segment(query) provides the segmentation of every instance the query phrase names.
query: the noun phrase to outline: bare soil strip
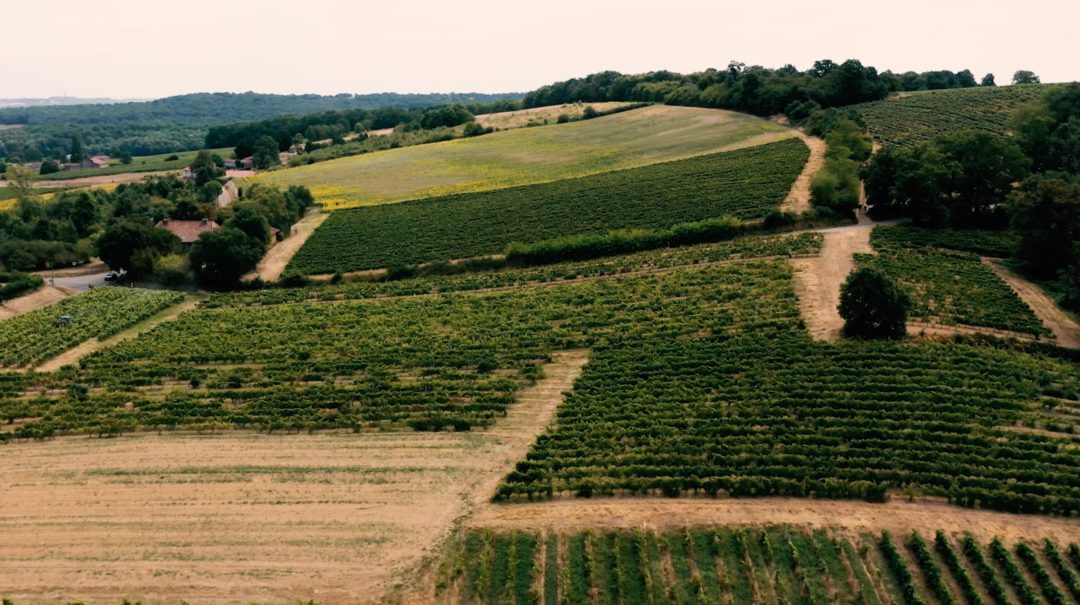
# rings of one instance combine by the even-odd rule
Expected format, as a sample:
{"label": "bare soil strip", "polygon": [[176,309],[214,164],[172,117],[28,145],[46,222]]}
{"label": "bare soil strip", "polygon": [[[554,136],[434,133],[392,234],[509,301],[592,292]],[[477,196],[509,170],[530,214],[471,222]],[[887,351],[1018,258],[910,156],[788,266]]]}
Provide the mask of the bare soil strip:
{"label": "bare soil strip", "polygon": [[440,555],[442,544],[467,513],[489,498],[493,489],[546,426],[586,361],[587,351],[555,353],[540,382],[519,392],[518,402],[490,430],[465,433],[320,433],[312,435],[270,435],[235,431],[217,435],[140,433],[116,439],[63,438],[46,442],[13,443],[3,446],[0,486],[0,587],[15,603],[119,603],[123,597],[155,603],[231,604],[256,602],[268,605],[291,605],[311,599],[324,604],[380,602],[396,585],[413,582],[416,568]]}
{"label": "bare soil strip", "polygon": [[588,500],[567,498],[548,502],[503,504],[487,506],[467,522],[468,526],[498,529],[531,529],[562,532],[570,532],[593,528],[630,528],[639,527],[653,529],[705,525],[754,525],[785,524],[814,528],[839,528],[876,533],[886,528],[896,535],[907,535],[913,528],[929,536],[938,528],[949,532],[969,531],[983,539],[1000,536],[1011,541],[1036,537],[1051,537],[1060,541],[1075,541],[1080,538],[1080,520],[1033,515],[1022,515],[962,508],[935,500],[897,501],[874,503],[783,498],[739,499],[711,499],[619,498]]}
{"label": "bare soil strip", "polygon": [[983,258],[982,261],[1011,286],[1016,293],[1032,310],[1035,314],[1053,333],[1059,346],[1069,348],[1080,348],[1080,326],[1072,318],[1059,308],[1053,299],[1046,295],[1041,288],[1003,266],[993,259]]}
{"label": "bare soil strip", "polygon": [[41,364],[36,368],[36,372],[54,372],[68,365],[76,363],[83,358],[97,351],[114,345],[125,340],[136,337],[163,323],[175,320],[184,312],[194,309],[199,301],[195,299],[191,299],[170,308],[121,332],[103,340],[91,339]]}
{"label": "bare soil strip", "polygon": [[6,319],[27,313],[56,303],[65,298],[75,293],[72,289],[46,285],[28,294],[0,303],[0,320]]}
{"label": "bare soil strip", "polygon": [[780,210],[800,214],[810,209],[811,185],[813,179],[823,166],[827,147],[825,142],[820,138],[811,136],[796,130],[799,136],[811,151],[807,162],[802,171],[793,184],[787,196],[780,206]]}
{"label": "bare soil strip", "polygon": [[857,253],[872,253],[870,238],[872,227],[859,227],[825,232],[821,254],[817,257],[793,259],[789,261],[794,270],[794,285],[803,318],[812,337],[818,340],[834,341],[839,337],[844,323],[838,312],[841,285],[855,267],[853,255]]}
{"label": "bare soil strip", "polygon": [[962,325],[951,325],[913,321],[908,321],[907,326],[908,337],[931,339],[936,339],[942,337],[951,337],[957,335],[988,335],[1000,338],[1011,339],[1032,342],[1039,342],[1038,338],[1025,333],[986,327]]}
{"label": "bare soil strip", "polygon": [[316,209],[310,212],[292,227],[292,231],[289,236],[272,247],[258,264],[255,270],[244,277],[245,282],[258,278],[271,283],[279,279],[288,264],[297,252],[320,225],[328,218],[329,214],[320,212]]}

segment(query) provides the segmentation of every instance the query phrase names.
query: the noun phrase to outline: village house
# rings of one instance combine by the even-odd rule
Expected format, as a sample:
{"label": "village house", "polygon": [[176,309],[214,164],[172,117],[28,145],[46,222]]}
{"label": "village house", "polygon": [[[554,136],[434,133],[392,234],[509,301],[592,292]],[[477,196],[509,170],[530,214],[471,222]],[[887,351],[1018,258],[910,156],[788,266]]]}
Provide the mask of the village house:
{"label": "village house", "polygon": [[68,162],[62,165],[62,170],[90,169],[99,168],[104,168],[110,166],[110,157],[106,155],[99,155],[95,156],[84,156],[80,161],[76,162],[69,158]]}
{"label": "village house", "polygon": [[201,234],[219,229],[220,225],[214,221],[206,219],[196,220],[183,220],[165,219],[158,222],[155,227],[169,231],[179,238],[182,246],[185,250],[189,249],[199,238]]}
{"label": "village house", "polygon": [[250,156],[240,159],[228,159],[224,160],[224,168],[232,170],[254,170],[254,158]]}

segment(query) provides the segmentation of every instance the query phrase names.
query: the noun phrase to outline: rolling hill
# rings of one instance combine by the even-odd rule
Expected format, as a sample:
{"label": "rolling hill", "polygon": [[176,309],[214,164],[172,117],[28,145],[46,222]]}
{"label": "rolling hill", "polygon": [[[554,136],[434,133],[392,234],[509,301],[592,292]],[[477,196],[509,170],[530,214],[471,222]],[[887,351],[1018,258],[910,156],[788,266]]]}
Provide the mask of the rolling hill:
{"label": "rolling hill", "polygon": [[595,119],[552,126],[494,133],[486,136],[392,150],[319,163],[309,166],[272,172],[256,177],[256,181],[280,186],[305,184],[327,210],[382,204],[429,197],[489,190],[565,179],[769,143],[794,136],[794,131],[752,116],[719,110],[668,106],[653,106]]}

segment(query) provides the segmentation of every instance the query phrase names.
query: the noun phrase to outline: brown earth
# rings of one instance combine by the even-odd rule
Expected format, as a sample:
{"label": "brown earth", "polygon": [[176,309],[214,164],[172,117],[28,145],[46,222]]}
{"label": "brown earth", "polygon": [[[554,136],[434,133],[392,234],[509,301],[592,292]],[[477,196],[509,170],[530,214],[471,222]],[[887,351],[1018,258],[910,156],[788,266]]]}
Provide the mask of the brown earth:
{"label": "brown earth", "polygon": [[822,139],[804,134],[800,131],[795,131],[810,150],[810,155],[806,164],[780,207],[782,211],[800,214],[810,209],[811,185],[813,179],[823,166],[827,147]]}
{"label": "brown earth", "polygon": [[63,287],[46,285],[28,294],[0,303],[0,320],[7,319],[54,304],[65,298],[74,294],[73,290]]}
{"label": "brown earth", "polygon": [[396,584],[408,580],[425,560],[434,560],[444,539],[468,512],[484,500],[551,419],[555,408],[580,372],[588,352],[555,353],[542,381],[520,392],[518,401],[492,429],[467,433],[327,433],[286,436],[231,432],[220,435],[140,434],[109,440],[74,438],[4,445],[0,486],[0,588],[17,603],[118,602],[124,597],[155,603],[235,603],[294,604],[311,598],[324,605],[379,602]]}
{"label": "brown earth", "polygon": [[821,253],[818,257],[790,259],[790,263],[794,270],[794,286],[804,321],[812,337],[818,340],[835,341],[840,335],[844,323],[838,312],[841,285],[855,267],[853,255],[857,253],[872,253],[870,238],[872,227],[857,226],[826,231]]}
{"label": "brown earth", "polygon": [[272,247],[258,264],[255,270],[244,277],[244,281],[250,281],[258,277],[267,282],[272,282],[278,280],[290,261],[319,226],[328,218],[329,214],[320,212],[316,209],[310,212],[292,227],[291,235]]}
{"label": "brown earth", "polygon": [[877,503],[781,498],[744,499],[650,498],[617,498],[589,500],[567,498],[547,502],[490,505],[467,521],[467,526],[500,529],[533,529],[565,532],[596,528],[660,528],[705,525],[759,525],[784,524],[816,528],[842,528],[853,531],[879,532],[886,528],[896,535],[905,535],[914,529],[931,534],[938,529],[953,532],[969,531],[987,541],[996,535],[1012,541],[1036,536],[1053,538],[1063,542],[1080,540],[1080,520],[1033,515],[1022,515],[962,508],[935,500],[895,501]]}
{"label": "brown earth", "polygon": [[174,320],[184,312],[195,308],[199,300],[192,299],[165,310],[154,316],[103,340],[91,339],[57,356],[42,363],[36,368],[36,372],[52,372],[57,371],[66,366],[74,364],[83,358],[95,352],[140,335],[163,323]]}
{"label": "brown earth", "polygon": [[98,274],[109,271],[109,266],[99,259],[96,258],[87,263],[73,267],[42,271],[35,271],[34,273],[47,279],[50,277],[74,277]]}
{"label": "brown earth", "polygon": [[1054,335],[1059,346],[1070,348],[1080,348],[1080,326],[1068,315],[1039,287],[992,259],[983,258],[983,263],[987,265],[998,275],[1009,284],[1016,293],[1032,310],[1042,323],[1050,329]]}

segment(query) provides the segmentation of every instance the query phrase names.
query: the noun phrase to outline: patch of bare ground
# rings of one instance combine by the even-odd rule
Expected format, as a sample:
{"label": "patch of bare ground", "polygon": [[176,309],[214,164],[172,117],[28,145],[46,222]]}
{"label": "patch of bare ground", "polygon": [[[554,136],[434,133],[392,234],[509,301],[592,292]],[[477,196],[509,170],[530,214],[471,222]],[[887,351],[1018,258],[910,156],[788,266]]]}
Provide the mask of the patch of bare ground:
{"label": "patch of bare ground", "polygon": [[0,303],[0,320],[7,319],[54,304],[67,297],[73,295],[74,291],[69,288],[46,285],[28,294]]}
{"label": "patch of bare ground", "polygon": [[788,260],[794,270],[794,285],[803,319],[812,337],[819,340],[835,341],[840,335],[844,323],[838,312],[841,285],[855,267],[853,255],[857,253],[873,253],[870,243],[871,228],[856,227],[825,232],[821,255],[810,258],[800,258]]}
{"label": "patch of bare ground", "polygon": [[807,162],[802,171],[793,184],[791,189],[780,207],[781,211],[790,212],[800,214],[810,209],[811,185],[813,179],[823,166],[827,147],[822,139],[808,135],[799,131],[795,131],[811,151]]}
{"label": "patch of bare ground", "polygon": [[586,351],[554,353],[541,382],[520,391],[517,401],[492,429],[467,433],[322,433],[311,435],[271,435],[237,432],[207,435],[142,433],[111,440],[72,438],[4,445],[0,488],[0,588],[17,603],[118,602],[124,597],[156,602],[293,604],[311,599],[327,605],[380,602],[396,584],[409,580],[424,561],[432,561],[459,520],[483,500],[551,420],[564,391],[570,389],[588,356]]}
{"label": "patch of bare ground", "polygon": [[1051,330],[1059,346],[1069,348],[1080,348],[1080,326],[1062,310],[1058,306],[1041,288],[992,259],[983,258],[983,263],[990,267],[993,271],[1009,284],[1017,294],[1032,310],[1042,323]]}
{"label": "patch of bare ground", "polygon": [[199,300],[191,299],[165,310],[154,316],[103,340],[91,339],[57,356],[42,363],[36,368],[36,372],[54,372],[66,366],[74,364],[83,358],[95,352],[140,335],[165,322],[173,321],[183,313],[193,309],[197,306]]}
{"label": "patch of bare ground", "polygon": [[108,265],[99,259],[95,258],[89,262],[75,267],[65,268],[43,271],[36,271],[34,273],[46,279],[53,277],[76,277],[104,273],[110,270]]}
{"label": "patch of bare ground", "polygon": [[154,176],[163,176],[173,174],[179,175],[181,171],[150,171],[148,172],[134,172],[92,176],[61,180],[40,180],[34,182],[34,187],[38,188],[59,189],[93,187],[97,186],[140,182]]}
{"label": "patch of bare ground", "polygon": [[497,529],[535,529],[547,531],[570,532],[593,528],[663,528],[710,525],[789,525],[813,528],[839,528],[854,532],[880,533],[883,528],[898,536],[907,536],[914,529],[931,536],[938,529],[951,533],[969,532],[987,541],[997,535],[1012,542],[1032,536],[1047,537],[1066,542],[1080,540],[1080,520],[1033,515],[1021,515],[957,507],[937,500],[894,501],[879,503],[780,498],[742,499],[713,499],[617,498],[589,500],[567,498],[537,503],[514,503],[487,506],[466,523],[470,526]]}
{"label": "patch of bare ground", "polygon": [[267,253],[257,266],[255,270],[244,277],[245,282],[258,278],[271,283],[279,279],[290,261],[319,226],[328,218],[329,214],[320,212],[316,209],[311,211],[293,226],[289,236],[269,249]]}
{"label": "patch of bare ground", "polygon": [[1040,340],[1030,334],[980,326],[952,325],[914,321],[908,321],[907,326],[907,332],[909,337],[931,340],[951,340],[954,335],[988,335],[1000,338],[1034,342]]}

